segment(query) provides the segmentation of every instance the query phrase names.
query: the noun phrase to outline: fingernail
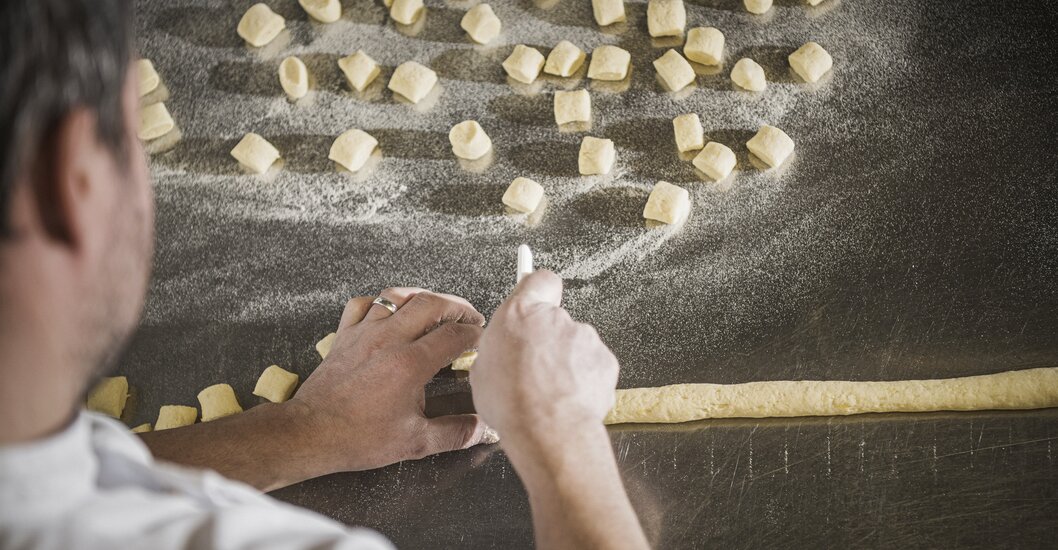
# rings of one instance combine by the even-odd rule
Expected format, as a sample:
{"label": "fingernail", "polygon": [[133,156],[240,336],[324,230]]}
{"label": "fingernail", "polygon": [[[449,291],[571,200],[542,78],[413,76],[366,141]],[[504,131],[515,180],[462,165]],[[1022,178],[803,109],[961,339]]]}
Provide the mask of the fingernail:
{"label": "fingernail", "polygon": [[497,431],[490,427],[486,427],[483,434],[481,439],[481,443],[484,444],[489,445],[497,443],[500,441],[500,437]]}

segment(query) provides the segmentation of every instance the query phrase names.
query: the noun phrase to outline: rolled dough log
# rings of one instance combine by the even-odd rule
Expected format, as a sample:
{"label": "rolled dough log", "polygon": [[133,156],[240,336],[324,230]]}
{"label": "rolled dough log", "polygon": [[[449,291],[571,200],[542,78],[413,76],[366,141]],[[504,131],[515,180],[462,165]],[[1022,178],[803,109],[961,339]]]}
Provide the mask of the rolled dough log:
{"label": "rolled dough log", "polygon": [[606,424],[633,423],[678,423],[710,418],[750,418],[848,415],[866,413],[1034,409],[1058,407],[1058,366],[959,378],[876,382],[831,381],[769,381],[727,385],[713,384],[680,384],[660,387],[617,390],[615,406],[605,420]]}

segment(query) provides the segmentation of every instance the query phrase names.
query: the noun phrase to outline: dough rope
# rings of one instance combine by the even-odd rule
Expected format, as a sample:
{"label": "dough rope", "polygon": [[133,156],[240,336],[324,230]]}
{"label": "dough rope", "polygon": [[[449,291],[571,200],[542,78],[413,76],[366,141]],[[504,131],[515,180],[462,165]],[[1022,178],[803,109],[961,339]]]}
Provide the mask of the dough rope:
{"label": "dough rope", "polygon": [[1034,409],[1058,407],[1058,366],[958,378],[921,380],[860,382],[848,381],[768,381],[726,385],[716,384],[681,384],[659,387],[617,390],[615,406],[605,420],[606,424],[633,423],[676,423],[712,418],[753,418],[851,415],[866,413]]}

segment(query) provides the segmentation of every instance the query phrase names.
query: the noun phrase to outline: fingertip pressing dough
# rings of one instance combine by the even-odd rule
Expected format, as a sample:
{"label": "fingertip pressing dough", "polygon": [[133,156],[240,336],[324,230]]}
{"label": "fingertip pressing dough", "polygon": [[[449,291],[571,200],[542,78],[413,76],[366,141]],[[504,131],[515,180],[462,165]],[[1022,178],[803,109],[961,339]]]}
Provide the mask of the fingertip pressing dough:
{"label": "fingertip pressing dough", "polygon": [[286,401],[292,396],[299,381],[299,376],[276,365],[272,365],[266,368],[258,380],[253,391],[253,394],[264,398],[273,403],[281,403]]}
{"label": "fingertip pressing dough", "polygon": [[501,31],[502,24],[489,4],[478,4],[466,12],[461,21],[460,25],[468,34],[473,41],[482,44],[486,44],[496,38]]}
{"label": "fingertip pressing dough", "polygon": [[517,211],[525,213],[531,213],[536,210],[543,198],[544,194],[544,189],[540,184],[528,178],[520,177],[514,179],[502,197],[503,204]]}
{"label": "fingertip pressing dough", "polygon": [[644,218],[670,224],[679,222],[686,218],[690,211],[690,203],[689,194],[685,189],[664,181],[659,181],[653,188],[649,196],[643,212]]}
{"label": "fingertip pressing dough", "polygon": [[744,6],[748,12],[759,15],[766,13],[771,9],[774,0],[744,0]]}
{"label": "fingertip pressing dough", "polygon": [[472,120],[466,120],[452,127],[449,134],[449,138],[453,152],[457,157],[469,160],[476,160],[487,154],[492,147],[491,140],[479,123]]}
{"label": "fingertip pressing dough", "polygon": [[693,113],[678,116],[673,119],[673,124],[675,140],[679,153],[696,150],[702,148],[704,144],[704,131],[698,115]]}
{"label": "fingertip pressing dough", "polygon": [[451,368],[454,371],[469,371],[471,367],[478,355],[478,351],[467,351],[462,354],[452,363]]}
{"label": "fingertip pressing dough", "polygon": [[687,35],[687,39],[683,49],[684,56],[689,60],[706,65],[718,65],[722,63],[725,38],[722,32],[712,27],[697,27],[690,30]]}
{"label": "fingertip pressing dough", "polygon": [[736,165],[736,157],[733,151],[725,145],[715,142],[709,142],[702,150],[692,161],[693,165],[714,180],[719,181],[729,175]]}
{"label": "fingertip pressing dough", "polygon": [[653,37],[679,36],[683,34],[686,22],[686,11],[682,0],[649,0],[647,10],[648,33]]}
{"label": "fingertip pressing dough", "polygon": [[788,56],[788,60],[791,67],[801,78],[810,83],[816,83],[833,65],[833,60],[829,53],[818,44],[814,42],[808,42]]}
{"label": "fingertip pressing dough", "polygon": [[359,129],[353,129],[345,132],[336,138],[330,149],[328,158],[336,162],[352,172],[360,170],[366,163],[379,143],[373,136]]}
{"label": "fingertip pressing dough", "polygon": [[279,66],[279,78],[281,86],[286,94],[292,99],[299,99],[307,95],[309,79],[307,69],[304,63],[297,57],[291,56],[284,59]]}
{"label": "fingertip pressing dough", "polygon": [[208,422],[220,418],[242,412],[243,410],[239,403],[231,386],[227,384],[222,383],[210,386],[200,391],[197,397],[201,407],[202,413],[202,422]]}
{"label": "fingertip pressing dough", "polygon": [[591,104],[590,95],[587,90],[582,89],[573,91],[556,91],[554,99],[554,113],[556,124],[561,125],[573,122],[589,122],[591,119]]}
{"label": "fingertip pressing dough", "polygon": [[237,32],[246,42],[255,47],[261,47],[272,41],[285,27],[285,19],[271,10],[266,4],[260,3],[251,6],[245,13],[237,26]]}
{"label": "fingertip pressing dough", "polygon": [[336,333],[329,333],[317,343],[315,347],[322,359],[325,359],[331,350],[336,337]]}
{"label": "fingertip pressing dough", "polygon": [[593,15],[598,25],[605,26],[626,20],[625,10],[623,0],[592,0]]}
{"label": "fingertip pressing dough", "polygon": [[142,97],[148,94],[157,88],[160,84],[160,78],[152,62],[148,59],[139,59],[136,63],[136,67],[138,82],[139,95]]}
{"label": "fingertip pressing dough", "polygon": [[125,376],[107,377],[100,380],[89,392],[86,401],[86,409],[101,413],[119,419],[125,407],[128,395],[128,382]]}
{"label": "fingertip pressing dough", "polygon": [[572,43],[566,40],[562,40],[552,49],[547,57],[543,70],[545,73],[562,77],[567,77],[571,76],[578,71],[586,59],[586,55],[584,51]]}
{"label": "fingertip pressing dough", "polygon": [[381,71],[379,65],[369,56],[360,49],[352,55],[339,59],[338,64],[350,85],[350,86],[360,93],[377,78]]}
{"label": "fingertip pressing dough", "polygon": [[397,66],[388,84],[390,90],[399,94],[413,103],[419,103],[433,88],[437,82],[437,76],[434,71],[414,61],[409,61]]}
{"label": "fingertip pressing dough", "polygon": [[627,77],[631,61],[631,56],[629,52],[616,46],[604,45],[593,50],[588,72],[588,77],[594,80],[613,81],[621,81]]}
{"label": "fingertip pressing dough", "polygon": [[736,63],[732,69],[730,77],[734,83],[745,90],[754,91],[763,91],[767,85],[764,71],[762,67],[750,58],[742,58]]}
{"label": "fingertip pressing dough", "polygon": [[280,157],[279,151],[260,135],[253,133],[248,133],[243,138],[232,150],[231,155],[239,162],[255,173],[262,174]]}
{"label": "fingertip pressing dough", "polygon": [[299,3],[306,13],[316,20],[325,23],[332,23],[338,20],[341,16],[341,5],[339,0],[299,0]]}
{"label": "fingertip pressing dough", "polygon": [[144,423],[134,427],[130,429],[132,433],[144,433],[152,431],[152,425],[149,423]]}
{"label": "fingertip pressing dough", "polygon": [[541,71],[545,63],[545,58],[539,51],[534,48],[519,44],[514,49],[502,64],[503,67],[509,76],[514,80],[528,84],[533,83]]}
{"label": "fingertip pressing dough", "polygon": [[196,422],[198,415],[198,410],[194,407],[179,405],[165,405],[160,408],[158,417],[153,430],[158,431],[190,425]]}
{"label": "fingertip pressing dough", "polygon": [[609,173],[616,159],[616,150],[612,140],[587,136],[583,138],[578,157],[579,172],[583,175],[600,175]]}
{"label": "fingertip pressing dough", "polygon": [[667,52],[653,62],[654,67],[660,77],[670,91],[679,91],[686,87],[695,81],[696,75],[693,69],[687,60],[674,49],[669,49]]}
{"label": "fingertip pressing dough", "polygon": [[836,416],[869,413],[1039,409],[1058,407],[1058,368],[1050,367],[958,378],[896,381],[770,381],[735,384],[682,384],[660,387],[617,390],[615,405],[606,418],[606,424],[629,423],[677,423],[712,418],[742,418]]}
{"label": "fingertip pressing dough", "polygon": [[390,10],[390,17],[399,23],[406,25],[410,25],[416,22],[423,12],[425,7],[422,0],[393,0]]}
{"label": "fingertip pressing dough", "polygon": [[782,164],[793,151],[795,146],[793,140],[781,130],[773,126],[765,125],[759,129],[757,134],[747,142],[747,148],[756,156],[772,167],[776,167]]}

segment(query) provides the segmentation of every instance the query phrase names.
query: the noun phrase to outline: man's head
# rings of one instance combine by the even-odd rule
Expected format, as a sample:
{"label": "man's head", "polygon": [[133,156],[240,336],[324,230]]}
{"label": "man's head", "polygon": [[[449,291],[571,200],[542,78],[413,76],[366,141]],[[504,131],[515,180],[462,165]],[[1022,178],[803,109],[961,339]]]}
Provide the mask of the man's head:
{"label": "man's head", "polygon": [[[150,267],[153,244],[153,201],[144,154],[135,134],[138,123],[138,96],[132,71],[133,25],[131,0],[6,0],[0,4],[0,347],[16,348],[22,339],[40,336],[42,359],[58,347],[68,376],[84,383],[92,373],[115,357],[139,320]],[[33,332],[51,331],[46,337]]]}

